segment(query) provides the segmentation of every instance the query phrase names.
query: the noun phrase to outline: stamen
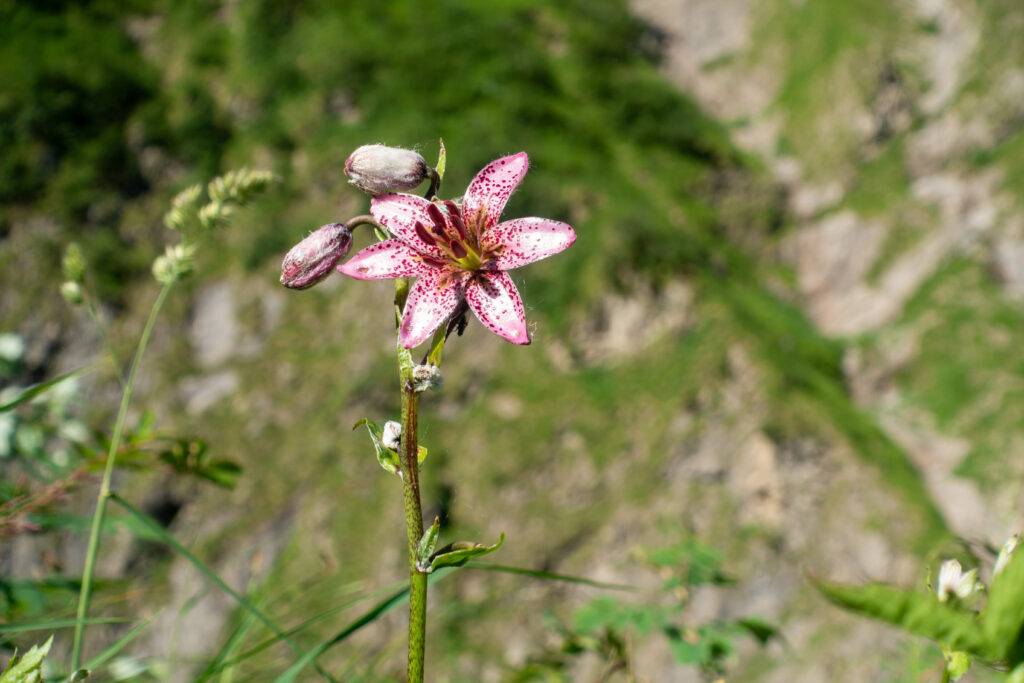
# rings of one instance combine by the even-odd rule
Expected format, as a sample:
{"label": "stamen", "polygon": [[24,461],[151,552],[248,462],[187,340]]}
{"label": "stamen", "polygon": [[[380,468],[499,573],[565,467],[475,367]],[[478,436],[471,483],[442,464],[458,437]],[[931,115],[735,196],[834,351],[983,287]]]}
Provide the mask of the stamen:
{"label": "stamen", "polygon": [[448,210],[451,223],[459,234],[463,241],[470,241],[467,229],[461,217],[461,212],[456,204],[450,200],[446,200],[445,205]]}
{"label": "stamen", "polygon": [[434,225],[433,232],[439,236],[443,237],[447,237],[447,233],[446,229],[447,222],[439,207],[435,203],[430,203],[427,208],[427,212]]}
{"label": "stamen", "polygon": [[426,228],[421,222],[417,221],[414,226],[414,229],[418,237],[426,244],[432,246],[436,246],[437,243],[433,236],[428,232]]}
{"label": "stamen", "polygon": [[450,243],[450,248],[453,256],[457,259],[463,259],[468,255],[468,251],[465,245],[461,242],[457,240],[452,240]]}
{"label": "stamen", "polygon": [[450,216],[457,216],[461,218],[461,210],[455,202],[451,200],[444,200],[445,206]]}

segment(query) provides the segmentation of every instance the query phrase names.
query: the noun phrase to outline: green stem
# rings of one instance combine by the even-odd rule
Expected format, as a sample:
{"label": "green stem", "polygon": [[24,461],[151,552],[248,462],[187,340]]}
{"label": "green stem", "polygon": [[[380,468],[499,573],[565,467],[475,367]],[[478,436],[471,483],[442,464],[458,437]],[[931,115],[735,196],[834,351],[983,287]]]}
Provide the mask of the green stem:
{"label": "green stem", "polygon": [[943,667],[943,671],[941,681],[941,683],[950,683],[950,673],[948,665],[948,662],[944,662]]}
{"label": "green stem", "polygon": [[403,493],[408,541],[410,580],[410,607],[408,669],[408,683],[422,683],[424,674],[425,636],[425,617],[427,597],[427,574],[420,572],[417,567],[417,551],[424,532],[421,506],[418,470],[417,411],[418,396],[412,385],[411,378],[402,377],[402,471]]}
{"label": "green stem", "polygon": [[123,392],[120,406],[110,443],[100,489],[92,522],[79,595],[73,644],[71,671],[78,670],[81,662],[83,637],[89,602],[91,595],[91,586],[100,539],[100,535],[107,501],[111,494],[111,482],[117,455],[138,369],[159,313],[171,289],[173,281],[163,285],[151,310],[139,341]]}
{"label": "green stem", "polygon": [[116,351],[110,339],[105,326],[91,300],[88,296],[84,296],[83,299],[88,313],[99,331],[104,344],[111,359],[117,379],[123,391],[126,385],[122,367],[118,359]]}

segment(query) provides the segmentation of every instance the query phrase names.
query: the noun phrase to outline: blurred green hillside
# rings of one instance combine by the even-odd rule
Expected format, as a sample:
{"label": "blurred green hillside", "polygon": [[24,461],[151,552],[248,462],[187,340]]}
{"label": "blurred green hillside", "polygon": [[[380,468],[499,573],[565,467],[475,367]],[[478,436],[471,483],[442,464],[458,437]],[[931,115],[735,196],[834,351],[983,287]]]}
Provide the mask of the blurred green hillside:
{"label": "blurred green hillside", "polygon": [[[421,403],[426,515],[443,517],[445,539],[507,540],[495,562],[650,586],[632,551],[695,536],[720,550],[739,585],[694,599],[694,620],[757,614],[780,624],[790,646],[740,650],[734,680],[917,680],[916,647],[824,605],[804,582],[804,571],[845,580],[922,581],[921,563],[954,533],[990,543],[1019,523],[1021,351],[1024,223],[1020,195],[1023,56],[1014,36],[1024,17],[1015,3],[924,3],[643,0],[444,2],[32,2],[0,1],[0,326],[27,341],[21,385],[81,366],[105,354],[92,322],[60,299],[60,255],[70,239],[81,243],[119,358],[128,358],[156,290],[148,267],[170,238],[161,216],[177,191],[241,165],[273,170],[282,182],[224,233],[201,243],[197,275],[172,295],[144,369],[133,421],[152,410],[157,431],[204,439],[212,453],[245,468],[232,492],[156,470],[122,474],[116,488],[164,520],[173,534],[284,625],[294,626],[359,592],[388,586],[404,577],[400,486],[378,466],[356,420],[397,417],[390,285],[332,278],[311,292],[284,291],[276,282],[282,254],[314,227],[365,212],[367,200],[345,182],[344,161],[356,146],[372,142],[418,148],[431,163],[442,137],[449,156],[442,196],[459,197],[477,170],[494,158],[526,149],[532,166],[505,215],[551,217],[574,225],[579,241],[562,256],[514,272],[535,334],[530,348],[508,346],[475,323],[445,351],[445,387]],[[120,530],[104,538],[97,613],[160,614],[130,649],[156,679],[190,680],[234,631],[236,652],[267,636],[185,563]],[[552,642],[545,611],[566,620],[592,591],[468,570],[432,593],[428,666],[438,681],[511,680]],[[80,575],[84,542],[73,524],[56,533],[19,536],[0,565],[3,585]],[[400,672],[403,620],[392,615],[320,658],[341,680],[390,680]],[[8,590],[4,618],[26,620],[73,613],[73,592],[47,589],[45,596]],[[119,394],[115,375],[102,369],[87,375],[78,417],[98,428],[109,423]],[[637,642],[637,676],[650,681],[692,680],[656,642]],[[295,660],[289,650],[273,646],[231,671],[236,680],[271,680]],[[296,639],[308,649],[349,623],[341,616],[306,628]],[[93,627],[86,648],[98,651],[127,628]],[[88,515],[93,493],[86,485],[66,507]],[[6,481],[26,475],[28,465],[14,457],[2,463]],[[551,680],[584,680],[586,660]]]}

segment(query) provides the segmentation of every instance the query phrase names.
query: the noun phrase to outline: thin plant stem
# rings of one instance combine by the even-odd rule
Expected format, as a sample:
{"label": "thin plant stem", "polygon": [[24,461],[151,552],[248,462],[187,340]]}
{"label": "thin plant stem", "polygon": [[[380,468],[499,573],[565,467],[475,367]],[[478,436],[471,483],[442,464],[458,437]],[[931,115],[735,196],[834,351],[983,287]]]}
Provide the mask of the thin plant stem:
{"label": "thin plant stem", "polygon": [[107,332],[106,326],[100,317],[98,311],[93,304],[91,299],[87,296],[83,297],[87,312],[97,328],[102,338],[104,344],[111,359],[115,374],[123,391],[126,385],[126,381],[123,373],[123,369],[118,359],[118,356]]}
{"label": "thin plant stem", "polygon": [[138,370],[157,318],[162,307],[173,285],[172,281],[163,285],[153,305],[139,341],[133,361],[123,391],[119,410],[113,430],[91,527],[78,601],[75,630],[73,642],[71,671],[78,670],[81,661],[84,632],[91,592],[91,587],[107,500],[111,493],[111,483],[117,455]]}
{"label": "thin plant stem", "polygon": [[401,442],[403,495],[408,541],[410,580],[410,609],[408,663],[408,683],[422,683],[424,674],[425,638],[425,617],[427,597],[427,574],[420,571],[417,566],[418,548],[424,532],[418,474],[417,406],[419,397],[414,389],[410,378],[403,377],[402,388],[402,433]]}
{"label": "thin plant stem", "polygon": [[950,673],[948,663],[944,661],[943,666],[943,670],[942,674],[941,683],[950,683]]}

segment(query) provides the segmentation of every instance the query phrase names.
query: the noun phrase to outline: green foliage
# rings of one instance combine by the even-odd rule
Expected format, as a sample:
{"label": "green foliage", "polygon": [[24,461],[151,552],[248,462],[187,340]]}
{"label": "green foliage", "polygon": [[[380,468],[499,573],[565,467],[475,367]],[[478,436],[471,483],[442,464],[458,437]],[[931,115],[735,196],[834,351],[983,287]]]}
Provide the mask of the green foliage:
{"label": "green foliage", "polygon": [[7,668],[0,676],[0,683],[43,683],[42,662],[49,653],[53,640],[53,635],[41,646],[34,646],[20,658],[16,654],[9,662]]}
{"label": "green foliage", "polygon": [[1003,569],[992,581],[989,597],[983,620],[985,637],[997,648],[997,659],[1007,659],[1012,668],[1024,662],[1024,553],[1019,550],[1013,553]]}
{"label": "green foliage", "polygon": [[993,645],[983,634],[975,614],[938,601],[932,595],[900,589],[882,584],[871,584],[859,587],[844,586],[815,581],[815,586],[832,602],[854,612],[899,626],[908,632],[936,641],[952,649],[966,652],[988,659],[998,659],[998,654]]}
{"label": "green foliage", "polygon": [[429,557],[429,561],[425,565],[425,573],[431,573],[445,567],[461,567],[471,559],[491,553],[500,548],[504,541],[504,534],[502,533],[497,543],[490,546],[468,541],[460,541],[451,543],[432,553]]}
{"label": "green foliage", "polygon": [[539,680],[545,674],[553,675],[566,669],[571,658],[587,652],[598,654],[606,662],[605,673],[629,667],[630,649],[625,644],[629,635],[640,639],[657,633],[665,638],[677,662],[685,666],[695,666],[706,674],[718,676],[725,672],[730,656],[735,652],[735,640],[740,637],[754,637],[762,646],[778,635],[775,627],[764,620],[751,617],[732,620],[719,620],[697,625],[686,624],[681,617],[694,591],[703,585],[725,585],[733,582],[722,572],[718,553],[694,539],[684,539],[673,546],[643,552],[644,560],[662,575],[662,585],[658,595],[643,601],[625,601],[608,596],[596,597],[574,612],[571,628],[553,624],[563,638],[558,652],[548,652],[532,659],[514,680]]}

